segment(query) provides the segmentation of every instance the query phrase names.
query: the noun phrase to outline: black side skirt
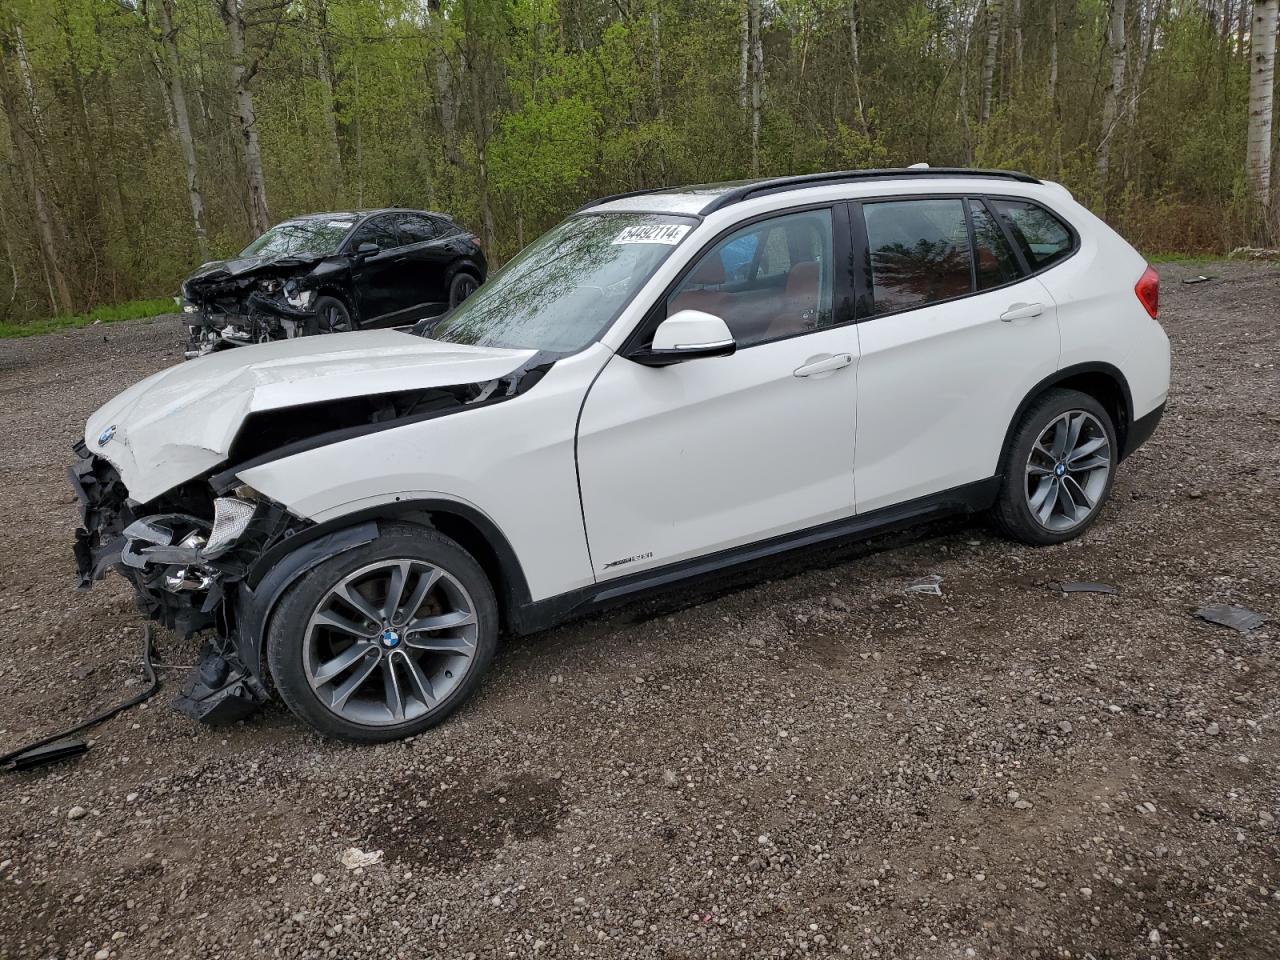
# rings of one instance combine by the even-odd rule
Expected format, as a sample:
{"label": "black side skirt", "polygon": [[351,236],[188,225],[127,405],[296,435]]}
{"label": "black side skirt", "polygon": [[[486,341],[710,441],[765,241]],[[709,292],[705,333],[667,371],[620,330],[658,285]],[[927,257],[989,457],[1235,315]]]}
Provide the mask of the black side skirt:
{"label": "black side skirt", "polygon": [[982,511],[994,504],[1002,479],[996,476],[896,505],[784,535],[595,584],[546,599],[527,603],[512,611],[511,626],[516,634],[527,634],[547,629],[564,621],[685,582],[739,568],[789,552],[840,541],[854,541],[947,515]]}

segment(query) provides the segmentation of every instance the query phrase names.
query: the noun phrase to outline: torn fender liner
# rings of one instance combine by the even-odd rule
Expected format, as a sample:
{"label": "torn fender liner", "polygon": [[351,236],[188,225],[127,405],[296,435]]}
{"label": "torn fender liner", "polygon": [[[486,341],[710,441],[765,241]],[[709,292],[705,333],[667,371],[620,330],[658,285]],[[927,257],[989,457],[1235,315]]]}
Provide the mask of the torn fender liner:
{"label": "torn fender liner", "polygon": [[216,643],[205,643],[200,660],[183,681],[178,695],[173,702],[175,709],[195,720],[214,724],[235,722],[250,715],[270,697],[262,680],[250,673],[234,652],[220,652]]}

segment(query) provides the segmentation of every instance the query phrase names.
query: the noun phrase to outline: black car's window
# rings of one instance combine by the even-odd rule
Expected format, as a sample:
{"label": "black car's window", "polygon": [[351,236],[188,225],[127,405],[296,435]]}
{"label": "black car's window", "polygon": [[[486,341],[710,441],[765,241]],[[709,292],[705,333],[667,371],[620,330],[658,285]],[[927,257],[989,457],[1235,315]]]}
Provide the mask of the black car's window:
{"label": "black car's window", "polygon": [[696,309],[721,317],[728,326],[740,348],[828,326],[832,317],[832,221],[830,209],[793,213],[754,224],[733,233],[704,254],[667,300],[667,316],[684,309]]}
{"label": "black car's window", "polygon": [[1073,249],[1073,239],[1070,229],[1046,209],[1030,201],[1001,200],[992,199],[990,203],[1020,248],[1032,270],[1040,270],[1068,256]]}
{"label": "black car's window", "polygon": [[1012,281],[1018,278],[1019,268],[1012,249],[993,217],[980,201],[970,199],[969,204],[974,233],[975,274],[978,290],[990,289]]}
{"label": "black car's window", "polygon": [[399,228],[405,244],[413,244],[431,240],[439,235],[438,223],[432,218],[419,214],[402,214],[399,219]]}
{"label": "black car's window", "polygon": [[381,215],[366,221],[356,232],[349,245],[350,250],[358,249],[359,245],[366,243],[373,243],[382,250],[389,250],[401,245],[400,235],[396,227],[396,215]]}
{"label": "black car's window", "polygon": [[862,205],[866,227],[874,312],[879,314],[907,309],[972,293],[971,261],[964,204],[962,199],[919,199],[903,201],[870,202]]}
{"label": "black car's window", "polygon": [[267,256],[283,256],[310,253],[325,255],[335,252],[342,240],[354,225],[355,219],[343,219],[339,217],[334,219],[313,218],[284,222],[272,228],[249,244],[241,253],[240,257]]}

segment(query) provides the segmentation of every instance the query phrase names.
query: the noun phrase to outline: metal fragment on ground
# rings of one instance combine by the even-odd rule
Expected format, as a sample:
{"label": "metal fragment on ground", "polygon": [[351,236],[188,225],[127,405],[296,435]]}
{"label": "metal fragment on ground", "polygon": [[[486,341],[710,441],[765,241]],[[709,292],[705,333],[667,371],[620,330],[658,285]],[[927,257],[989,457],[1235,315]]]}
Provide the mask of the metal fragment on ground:
{"label": "metal fragment on ground", "polygon": [[1214,624],[1231,628],[1243,633],[1249,632],[1263,625],[1266,621],[1266,617],[1243,606],[1224,604],[1208,604],[1195,611],[1195,615],[1201,619]]}
{"label": "metal fragment on ground", "polygon": [[1087,593],[1118,594],[1117,588],[1111,585],[1099,582],[1049,582],[1049,589],[1065,593]]}
{"label": "metal fragment on ground", "polygon": [[906,592],[942,596],[942,591],[940,585],[944,578],[940,575],[935,574],[921,579],[912,583],[906,588]]}
{"label": "metal fragment on ground", "polygon": [[1200,275],[1194,277],[1184,278],[1182,281],[1183,284],[1198,284],[1217,278],[1213,276]]}

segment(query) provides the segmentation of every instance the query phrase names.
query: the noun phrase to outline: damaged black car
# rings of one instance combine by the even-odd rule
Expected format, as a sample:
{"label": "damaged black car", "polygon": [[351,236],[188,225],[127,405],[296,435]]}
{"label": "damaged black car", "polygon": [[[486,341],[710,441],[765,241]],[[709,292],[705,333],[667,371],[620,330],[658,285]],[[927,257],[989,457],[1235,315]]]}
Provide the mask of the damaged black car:
{"label": "damaged black car", "polygon": [[486,280],[487,262],[478,239],[444,213],[396,209],[311,214],[282,222],[256,239],[234,259],[205,263],[183,283],[180,302],[191,335],[185,355],[191,358],[225,348],[310,335],[406,325],[441,314],[464,300]]}

